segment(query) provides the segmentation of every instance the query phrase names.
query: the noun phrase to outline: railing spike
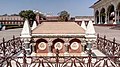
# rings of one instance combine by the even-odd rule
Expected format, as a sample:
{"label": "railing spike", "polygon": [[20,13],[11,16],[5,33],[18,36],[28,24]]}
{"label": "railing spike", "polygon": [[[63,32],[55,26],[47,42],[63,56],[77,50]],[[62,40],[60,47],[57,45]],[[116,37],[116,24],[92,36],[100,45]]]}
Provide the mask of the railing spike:
{"label": "railing spike", "polygon": [[99,37],[99,33],[98,32],[97,37]]}
{"label": "railing spike", "polygon": [[15,39],[15,35],[13,35],[13,39]]}
{"label": "railing spike", "polygon": [[115,40],[116,40],[114,37],[113,41],[115,44]]}
{"label": "railing spike", "polygon": [[5,38],[3,38],[3,44],[5,42]]}
{"label": "railing spike", "polygon": [[106,39],[106,35],[104,35],[104,39]]}

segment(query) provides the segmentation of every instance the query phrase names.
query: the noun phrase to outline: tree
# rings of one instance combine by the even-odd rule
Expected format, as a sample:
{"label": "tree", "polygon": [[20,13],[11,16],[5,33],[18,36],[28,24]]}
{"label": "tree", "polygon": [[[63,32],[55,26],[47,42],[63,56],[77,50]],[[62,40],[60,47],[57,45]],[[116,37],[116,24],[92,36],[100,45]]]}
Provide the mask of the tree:
{"label": "tree", "polygon": [[46,17],[43,13],[37,12],[34,14],[39,15],[41,21],[42,20],[46,20]]}
{"label": "tree", "polygon": [[17,14],[11,14],[11,16],[20,16]]}
{"label": "tree", "polygon": [[2,15],[5,16],[9,16],[6,14]]}
{"label": "tree", "polygon": [[68,21],[70,15],[67,11],[63,10],[65,11],[62,11],[58,13],[59,17],[59,20],[62,21]]}
{"label": "tree", "polygon": [[46,20],[46,16],[44,14],[40,14],[41,19]]}
{"label": "tree", "polygon": [[19,14],[22,18],[27,19],[30,21],[31,19],[32,21],[35,20],[36,16],[36,14],[31,10],[24,10],[19,13]]}

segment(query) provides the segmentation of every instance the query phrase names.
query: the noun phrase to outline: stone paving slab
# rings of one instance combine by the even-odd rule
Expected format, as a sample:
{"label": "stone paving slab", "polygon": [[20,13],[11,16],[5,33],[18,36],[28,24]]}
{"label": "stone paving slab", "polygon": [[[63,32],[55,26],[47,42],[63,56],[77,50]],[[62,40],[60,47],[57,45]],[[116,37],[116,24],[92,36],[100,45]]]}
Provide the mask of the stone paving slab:
{"label": "stone paving slab", "polygon": [[3,38],[5,38],[5,40],[9,40],[13,38],[13,34],[15,37],[19,37],[20,35],[20,33],[22,29],[20,28],[16,29],[12,29],[1,31],[0,32],[0,43],[1,43]]}
{"label": "stone paving slab", "polygon": [[97,56],[107,56],[105,55],[100,51],[97,49],[92,50],[92,52]]}
{"label": "stone paving slab", "polygon": [[99,33],[101,37],[104,37],[105,34],[107,39],[112,41],[113,39],[114,38],[115,38],[117,43],[120,43],[120,30],[109,29],[112,27],[102,26],[95,26],[95,30],[97,35]]}

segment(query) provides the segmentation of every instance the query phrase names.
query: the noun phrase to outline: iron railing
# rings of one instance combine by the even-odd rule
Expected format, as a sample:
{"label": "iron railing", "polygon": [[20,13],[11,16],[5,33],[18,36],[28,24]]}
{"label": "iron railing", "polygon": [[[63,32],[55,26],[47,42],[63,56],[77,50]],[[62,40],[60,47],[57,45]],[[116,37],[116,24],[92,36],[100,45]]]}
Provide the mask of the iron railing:
{"label": "iron railing", "polygon": [[20,37],[16,38],[13,36],[13,39],[6,41],[5,40],[3,37],[3,41],[4,42],[0,43],[0,56],[12,56],[16,54],[21,51],[22,47],[22,43],[23,44],[21,40],[20,41]]}
{"label": "iron railing", "polygon": [[[6,57],[8,58],[4,59],[5,61],[6,62],[2,63],[0,67],[120,67],[120,62],[119,64],[120,58],[120,57],[105,57],[101,56],[103,57],[98,56],[96,57],[92,57],[91,55],[82,57],[83,56],[58,56],[60,55],[56,53],[56,56],[51,56],[53,57],[49,56],[26,56],[25,50],[23,50],[23,52],[24,56],[20,57],[16,57],[12,56],[13,57]],[[115,59],[119,59],[119,61],[117,60],[113,60]],[[5,57],[0,57],[3,58]]]}
{"label": "iron railing", "polygon": [[0,67],[4,67],[2,66],[1,65],[7,64],[5,63],[9,64],[8,61],[10,61],[9,58],[12,58],[16,56],[17,58],[17,55],[21,52],[22,48],[22,40],[21,42],[20,37],[16,38],[13,36],[13,39],[6,41],[5,40],[3,37],[3,42],[1,43],[0,44]]}
{"label": "iron railing", "polygon": [[[120,52],[119,54],[120,50],[119,49],[120,47],[118,43],[115,43],[115,38],[113,42],[108,40],[104,37],[105,38],[102,38],[98,36],[97,39],[97,45],[98,49],[102,51],[104,53],[108,55],[106,56],[99,56],[93,57],[91,51],[89,51],[89,55],[87,56],[59,56],[59,52],[60,51],[56,50],[56,56],[26,56],[26,52],[24,48],[21,48],[24,46],[22,41],[21,41],[19,37],[18,38],[12,37],[14,38],[8,41],[4,41],[6,40],[3,38],[3,42],[1,43],[0,44],[0,67],[120,67]],[[20,53],[24,55],[20,57],[18,56]],[[108,53],[107,51],[108,49]]]}
{"label": "iron railing", "polygon": [[106,36],[103,37],[105,38],[99,37],[99,33],[97,36],[97,48],[105,54],[105,55],[110,56],[120,56],[120,44],[119,44],[115,42],[115,38],[114,37],[113,41],[106,39]]}

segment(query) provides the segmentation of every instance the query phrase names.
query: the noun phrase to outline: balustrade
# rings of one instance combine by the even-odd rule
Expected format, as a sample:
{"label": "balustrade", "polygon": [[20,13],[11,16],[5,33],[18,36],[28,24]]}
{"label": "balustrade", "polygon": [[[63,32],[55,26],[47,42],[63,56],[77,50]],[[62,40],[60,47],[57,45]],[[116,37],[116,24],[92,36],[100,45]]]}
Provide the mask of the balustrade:
{"label": "balustrade", "polygon": [[98,34],[97,39],[97,48],[101,51],[106,55],[111,56],[120,56],[120,44],[119,44],[115,42],[115,38],[114,37],[113,41],[107,40],[105,35],[103,39],[101,36],[100,38]]}
{"label": "balustrade", "polygon": [[[104,38],[98,36],[97,39],[97,48],[101,51],[107,55],[108,56],[100,56],[94,57],[91,55],[91,51],[89,51],[89,55],[87,56],[59,56],[59,50],[56,51],[56,55],[54,56],[27,56],[26,53],[25,49],[21,47],[25,46],[24,45],[20,38],[19,37],[17,38],[13,37],[13,39],[7,41],[6,42],[4,38],[3,37],[3,41],[4,42],[0,43],[0,67],[41,67],[39,66],[46,67],[120,67],[120,44],[116,43],[114,38],[113,41],[107,40],[105,36],[104,37]],[[19,57],[17,56],[21,53],[23,53],[23,56]]]}

